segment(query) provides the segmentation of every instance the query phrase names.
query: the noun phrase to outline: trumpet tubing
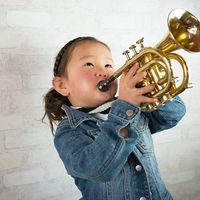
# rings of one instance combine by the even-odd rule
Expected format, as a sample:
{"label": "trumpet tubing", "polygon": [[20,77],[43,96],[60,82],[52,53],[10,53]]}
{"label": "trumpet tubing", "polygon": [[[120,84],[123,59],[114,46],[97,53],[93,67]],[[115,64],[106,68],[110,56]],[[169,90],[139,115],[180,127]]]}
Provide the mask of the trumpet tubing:
{"label": "trumpet tubing", "polygon": [[[117,78],[127,69],[132,67],[136,62],[140,62],[140,67],[136,73],[143,71],[146,71],[147,73],[146,77],[137,84],[137,87],[144,87],[149,85],[153,83],[155,86],[154,90],[144,95],[150,97],[154,97],[158,98],[158,103],[145,103],[141,104],[141,110],[146,111],[151,111],[155,110],[166,102],[168,101],[185,90],[191,86],[188,82],[189,78],[188,68],[186,63],[183,57],[175,53],[171,52],[181,48],[189,52],[200,52],[200,23],[198,19],[188,11],[181,9],[176,9],[171,11],[168,17],[168,24],[169,32],[165,38],[157,44],[154,48],[150,47],[144,47],[143,42],[145,38],[142,38],[136,42],[141,47],[139,52],[136,51],[136,45],[132,45],[129,49],[134,53],[132,57],[129,56],[129,50],[124,51],[122,55],[126,55],[127,59],[124,65],[114,72],[114,74],[105,81],[101,81],[98,85],[99,90],[103,92],[104,91],[108,90],[110,83]],[[180,64],[182,71],[182,80],[181,84],[177,85],[176,82],[176,78],[178,78],[174,76],[172,65],[170,62],[174,60]]]}

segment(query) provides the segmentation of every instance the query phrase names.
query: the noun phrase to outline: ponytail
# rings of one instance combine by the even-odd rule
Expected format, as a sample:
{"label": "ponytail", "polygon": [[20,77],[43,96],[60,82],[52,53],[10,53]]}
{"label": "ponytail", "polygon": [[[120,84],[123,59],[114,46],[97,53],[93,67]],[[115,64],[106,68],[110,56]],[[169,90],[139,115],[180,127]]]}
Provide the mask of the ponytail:
{"label": "ponytail", "polygon": [[44,97],[44,101],[45,105],[44,110],[45,108],[45,113],[42,119],[43,122],[46,116],[48,117],[51,130],[51,131],[54,136],[54,128],[53,124],[58,125],[55,123],[61,121],[64,117],[65,116],[66,116],[65,112],[61,108],[63,104],[70,106],[70,103],[68,99],[57,92],[55,89],[51,88]]}

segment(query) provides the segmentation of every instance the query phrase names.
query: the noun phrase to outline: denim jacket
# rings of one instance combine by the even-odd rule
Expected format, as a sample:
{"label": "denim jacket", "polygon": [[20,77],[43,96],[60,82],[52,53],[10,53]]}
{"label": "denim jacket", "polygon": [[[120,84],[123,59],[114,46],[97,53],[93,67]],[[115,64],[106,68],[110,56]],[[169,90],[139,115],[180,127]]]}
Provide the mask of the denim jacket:
{"label": "denim jacket", "polygon": [[[82,194],[82,200],[172,200],[172,197],[166,188],[160,174],[155,156],[152,138],[152,134],[172,127],[176,125],[184,115],[186,111],[184,104],[178,96],[165,105],[152,112],[142,112],[140,108],[118,99],[113,102],[107,120],[103,121],[92,116],[87,113],[64,106],[66,117],[60,123],[57,128],[54,140],[55,146],[62,160],[67,171],[74,179],[76,185]],[[125,127],[128,129],[129,137],[124,137],[120,135],[120,129]]]}

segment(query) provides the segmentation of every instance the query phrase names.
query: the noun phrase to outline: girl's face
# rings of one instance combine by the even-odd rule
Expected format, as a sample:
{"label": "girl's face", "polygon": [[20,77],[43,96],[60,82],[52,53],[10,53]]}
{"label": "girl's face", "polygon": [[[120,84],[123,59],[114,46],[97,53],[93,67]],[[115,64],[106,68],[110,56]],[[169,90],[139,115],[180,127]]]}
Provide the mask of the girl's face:
{"label": "girl's face", "polygon": [[112,59],[111,52],[103,44],[95,42],[88,41],[78,44],[78,46],[73,50],[72,55],[66,69],[67,71],[67,76],[65,81],[65,85],[68,90],[68,94],[67,96],[72,105],[78,107],[94,107],[98,106],[107,101],[112,100],[116,93],[117,89],[117,80],[111,83],[108,91],[104,92],[99,91],[97,84],[102,80],[104,80],[111,76],[114,72],[114,64]]}

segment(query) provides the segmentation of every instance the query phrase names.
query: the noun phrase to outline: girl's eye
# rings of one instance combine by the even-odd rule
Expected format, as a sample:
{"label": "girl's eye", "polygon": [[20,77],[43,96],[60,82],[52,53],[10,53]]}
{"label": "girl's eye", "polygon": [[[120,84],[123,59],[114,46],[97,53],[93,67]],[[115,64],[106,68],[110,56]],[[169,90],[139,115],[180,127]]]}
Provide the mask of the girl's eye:
{"label": "girl's eye", "polygon": [[88,62],[89,63],[84,64],[84,66],[89,67],[93,67],[94,65],[93,64]]}
{"label": "girl's eye", "polygon": [[112,65],[108,64],[106,64],[105,67],[108,68],[112,68]]}

